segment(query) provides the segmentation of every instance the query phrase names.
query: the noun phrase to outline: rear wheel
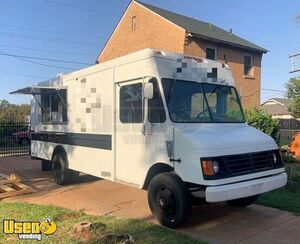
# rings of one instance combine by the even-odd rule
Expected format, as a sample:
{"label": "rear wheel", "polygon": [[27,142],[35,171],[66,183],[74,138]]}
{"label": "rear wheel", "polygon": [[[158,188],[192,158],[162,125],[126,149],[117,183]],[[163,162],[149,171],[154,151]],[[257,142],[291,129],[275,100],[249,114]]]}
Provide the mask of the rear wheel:
{"label": "rear wheel", "polygon": [[155,176],[151,181],[148,190],[148,203],[154,217],[158,220],[160,224],[172,228],[177,228],[183,225],[187,220],[189,216],[190,208],[191,207],[190,202],[189,193],[183,181],[177,175],[170,173],[162,173]]}
{"label": "rear wheel", "polygon": [[232,206],[243,207],[249,206],[250,205],[254,203],[255,203],[255,202],[259,196],[260,195],[253,195],[255,196],[251,196],[249,197],[243,198],[227,201],[228,204]]}
{"label": "rear wheel", "polygon": [[70,183],[72,179],[72,170],[68,169],[68,165],[67,156],[63,153],[59,153],[55,154],[52,160],[53,168],[54,172],[54,176],[56,183],[60,185],[64,185]]}

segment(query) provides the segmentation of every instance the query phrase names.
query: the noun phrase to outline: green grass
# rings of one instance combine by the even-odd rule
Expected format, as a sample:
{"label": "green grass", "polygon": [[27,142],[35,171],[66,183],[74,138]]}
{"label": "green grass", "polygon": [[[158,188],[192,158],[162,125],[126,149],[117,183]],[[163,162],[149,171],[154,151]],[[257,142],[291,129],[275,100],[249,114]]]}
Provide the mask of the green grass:
{"label": "green grass", "polygon": [[[1,221],[0,226],[1,232],[3,228],[3,219],[28,220],[42,221],[48,217],[56,223],[58,227],[57,231],[52,235],[47,236],[43,235],[41,243],[100,243],[118,243],[115,241],[104,239],[107,235],[128,234],[132,236],[136,243],[205,243],[185,235],[169,229],[140,220],[124,219],[118,219],[114,217],[102,216],[95,216],[87,215],[81,211],[74,211],[52,206],[38,205],[26,203],[12,203],[0,202],[0,215]],[[91,231],[83,235],[79,234],[74,231],[74,225],[82,221],[89,221],[95,224]],[[18,240],[16,235],[8,235],[0,234],[0,243],[14,243]],[[26,241],[28,243],[37,243],[37,241]],[[25,241],[18,241],[21,243]]]}
{"label": "green grass", "polygon": [[259,198],[256,203],[262,205],[271,207],[276,208],[287,211],[297,214],[300,214],[300,184],[296,182],[290,182],[286,187],[282,188],[266,193],[262,194]]}

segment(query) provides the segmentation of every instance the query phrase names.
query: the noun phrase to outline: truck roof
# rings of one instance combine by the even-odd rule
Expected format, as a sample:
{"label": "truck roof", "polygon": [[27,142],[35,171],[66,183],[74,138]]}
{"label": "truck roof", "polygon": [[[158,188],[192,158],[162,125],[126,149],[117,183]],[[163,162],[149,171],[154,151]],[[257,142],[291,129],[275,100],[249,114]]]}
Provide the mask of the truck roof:
{"label": "truck roof", "polygon": [[159,65],[156,67],[163,77],[167,72],[172,77],[177,79],[190,80],[198,82],[204,82],[222,84],[235,86],[235,83],[233,79],[228,65],[221,62],[183,54],[168,52],[147,48],[121,57],[98,64],[93,65],[67,74],[60,74],[56,77],[39,83],[32,87],[27,87],[10,93],[12,94],[21,93],[26,94],[35,93],[31,88],[35,87],[37,93],[39,93],[38,89],[47,88],[57,88],[62,82],[62,80],[66,81],[81,77],[108,69],[148,58],[153,57],[166,61],[163,66]]}

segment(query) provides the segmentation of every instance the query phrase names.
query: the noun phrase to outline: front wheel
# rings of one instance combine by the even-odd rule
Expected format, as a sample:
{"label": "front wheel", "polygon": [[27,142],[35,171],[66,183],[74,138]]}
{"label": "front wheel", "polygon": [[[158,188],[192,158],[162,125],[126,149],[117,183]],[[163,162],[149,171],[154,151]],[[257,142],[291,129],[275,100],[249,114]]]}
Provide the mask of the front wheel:
{"label": "front wheel", "polygon": [[170,228],[177,228],[183,225],[187,220],[189,216],[190,208],[190,202],[189,193],[183,181],[177,175],[170,173],[162,173],[155,176],[151,181],[149,185],[148,192],[148,203],[153,215],[159,222],[161,224]]}
{"label": "front wheel", "polygon": [[250,205],[254,203],[255,203],[259,196],[260,195],[255,195],[253,196],[232,200],[227,201],[228,204],[232,206],[243,207],[249,206]]}

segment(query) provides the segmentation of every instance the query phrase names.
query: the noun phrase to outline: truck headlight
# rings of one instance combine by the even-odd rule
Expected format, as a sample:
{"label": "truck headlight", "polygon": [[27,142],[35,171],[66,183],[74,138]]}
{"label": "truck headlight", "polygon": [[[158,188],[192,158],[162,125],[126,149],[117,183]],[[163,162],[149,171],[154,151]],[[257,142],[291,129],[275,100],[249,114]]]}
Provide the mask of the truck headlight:
{"label": "truck headlight", "polygon": [[213,169],[215,174],[217,174],[218,173],[220,169],[218,161],[214,160],[212,163],[213,165]]}
{"label": "truck headlight", "polygon": [[273,158],[273,161],[276,165],[277,161],[277,157],[276,153],[274,153],[272,154]]}
{"label": "truck headlight", "polygon": [[214,160],[203,160],[201,161],[203,174],[206,176],[213,176],[219,172],[220,170],[220,166],[218,161]]}

